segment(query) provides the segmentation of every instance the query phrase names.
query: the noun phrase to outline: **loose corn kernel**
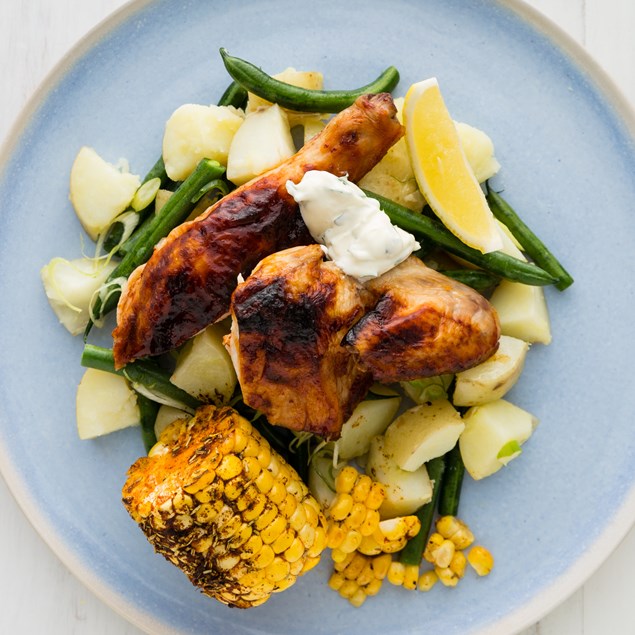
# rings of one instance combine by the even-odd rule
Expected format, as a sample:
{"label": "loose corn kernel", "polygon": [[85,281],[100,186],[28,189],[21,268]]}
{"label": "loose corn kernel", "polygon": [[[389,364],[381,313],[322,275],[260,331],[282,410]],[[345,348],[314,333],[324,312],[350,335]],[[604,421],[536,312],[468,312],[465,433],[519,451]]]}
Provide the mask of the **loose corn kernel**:
{"label": "loose corn kernel", "polygon": [[367,596],[373,596],[377,594],[381,588],[383,579],[376,578],[371,581],[367,586],[366,584],[365,591]]}
{"label": "loose corn kernel", "polygon": [[359,588],[359,585],[355,581],[351,580],[345,580],[343,584],[339,587],[339,594],[343,597],[347,599],[351,597],[356,593]]}
{"label": "loose corn kernel", "polygon": [[467,548],[474,543],[474,536],[470,529],[464,526],[452,536],[451,540],[455,544],[456,548],[462,550]]}
{"label": "loose corn kernel", "polygon": [[338,473],[335,482],[335,491],[338,493],[350,493],[354,486],[357,479],[358,479],[359,475],[358,471],[352,466],[346,466]]}
{"label": "loose corn kernel", "polygon": [[375,577],[380,580],[384,579],[388,573],[390,566],[392,562],[392,557],[388,554],[383,554],[372,558],[371,562],[371,566],[373,570]]}
{"label": "loose corn kernel", "polygon": [[345,561],[348,555],[353,555],[354,552],[346,552],[341,550],[337,548],[331,549],[331,556],[334,562],[339,564]]}
{"label": "loose corn kernel", "polygon": [[398,561],[392,561],[389,567],[387,575],[387,580],[392,584],[398,586],[402,586],[404,581],[405,573],[405,565]]}
{"label": "loose corn kernel", "polygon": [[456,574],[458,578],[462,578],[465,572],[467,561],[466,557],[461,550],[457,550],[454,555],[448,567]]}
{"label": "loose corn kernel", "polygon": [[339,590],[346,580],[343,574],[336,571],[331,576],[329,579],[328,584],[330,588],[336,591],[340,591]]}
{"label": "loose corn kernel", "polygon": [[359,585],[364,587],[371,583],[372,581],[376,579],[372,568],[371,563],[368,558],[364,558],[364,566],[359,574],[356,579]]}
{"label": "loose corn kernel", "polygon": [[443,568],[435,566],[434,570],[439,579],[444,586],[451,587],[455,587],[458,583],[459,579],[457,575],[449,568]]}
{"label": "loose corn kernel", "polygon": [[444,540],[434,552],[434,564],[441,568],[445,568],[449,567],[456,550],[454,543],[450,540]]}
{"label": "loose corn kernel", "polygon": [[365,601],[367,596],[365,592],[362,588],[358,588],[358,589],[352,596],[348,598],[350,603],[357,608],[361,607]]}
{"label": "loose corn kernel", "polygon": [[418,590],[428,592],[436,584],[439,578],[438,577],[434,570],[428,570],[423,573],[419,578],[417,586]]}
{"label": "loose corn kernel", "polygon": [[477,545],[472,548],[468,554],[467,559],[470,564],[479,576],[484,576],[490,573],[494,565],[494,560],[492,554],[484,546]]}
{"label": "loose corn kernel", "polygon": [[405,589],[409,590],[413,590],[417,588],[417,584],[419,576],[419,567],[416,565],[405,565],[404,577],[402,585]]}
{"label": "loose corn kernel", "polygon": [[433,564],[435,563],[435,553],[438,548],[445,540],[441,534],[435,532],[431,534],[426,545],[423,555],[424,559]]}
{"label": "loose corn kernel", "polygon": [[355,556],[355,552],[349,553],[345,553],[337,550],[333,550],[339,555],[333,559],[333,552],[332,554],[332,558],[335,563],[334,568],[337,571],[341,572],[345,570],[345,569]]}
{"label": "loose corn kernel", "polygon": [[344,574],[347,579],[354,579],[360,584],[358,578],[362,571],[366,565],[366,558],[362,554],[356,553],[350,562],[349,562],[344,571]]}

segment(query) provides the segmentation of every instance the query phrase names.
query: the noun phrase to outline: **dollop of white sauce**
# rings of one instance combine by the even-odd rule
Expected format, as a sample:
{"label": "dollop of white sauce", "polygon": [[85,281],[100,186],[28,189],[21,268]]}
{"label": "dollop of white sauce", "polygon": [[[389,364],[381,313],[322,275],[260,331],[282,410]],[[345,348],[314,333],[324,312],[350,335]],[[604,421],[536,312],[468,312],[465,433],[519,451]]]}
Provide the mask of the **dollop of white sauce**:
{"label": "dollop of white sauce", "polygon": [[298,185],[287,180],[286,189],[299,205],[303,219],[314,240],[326,247],[327,255],[346,273],[362,281],[381,275],[403,261],[420,246],[411,234],[393,225],[388,217],[380,208],[378,201],[365,195],[363,191],[345,177],[338,177],[326,171],[307,171]]}

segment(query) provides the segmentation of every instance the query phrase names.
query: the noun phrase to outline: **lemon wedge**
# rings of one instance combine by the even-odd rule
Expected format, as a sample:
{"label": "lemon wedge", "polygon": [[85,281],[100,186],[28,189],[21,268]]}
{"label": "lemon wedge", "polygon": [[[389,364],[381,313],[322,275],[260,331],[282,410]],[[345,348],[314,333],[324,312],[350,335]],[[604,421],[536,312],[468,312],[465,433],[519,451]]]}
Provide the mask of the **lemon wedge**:
{"label": "lemon wedge", "polygon": [[456,128],[443,100],[436,78],[431,78],[412,85],[406,94],[403,113],[406,133],[406,141],[417,183],[431,208],[448,229],[467,245],[484,253],[499,250],[502,246],[500,234],[484,195],[464,153]]}

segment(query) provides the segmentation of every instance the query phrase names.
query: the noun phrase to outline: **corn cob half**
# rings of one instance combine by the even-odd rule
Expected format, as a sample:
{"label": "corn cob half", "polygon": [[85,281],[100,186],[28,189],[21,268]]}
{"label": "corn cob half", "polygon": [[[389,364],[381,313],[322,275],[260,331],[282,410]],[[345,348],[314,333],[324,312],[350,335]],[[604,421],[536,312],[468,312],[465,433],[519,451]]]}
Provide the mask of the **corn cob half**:
{"label": "corn cob half", "polygon": [[190,421],[179,420],[167,427],[147,457],[141,458],[131,466],[123,491],[123,502],[131,516],[140,526],[156,550],[182,569],[192,582],[205,593],[231,606],[246,608],[262,604],[274,593],[290,587],[298,577],[316,565],[326,544],[326,522],[320,507],[296,472],[245,419],[232,409],[203,406]]}

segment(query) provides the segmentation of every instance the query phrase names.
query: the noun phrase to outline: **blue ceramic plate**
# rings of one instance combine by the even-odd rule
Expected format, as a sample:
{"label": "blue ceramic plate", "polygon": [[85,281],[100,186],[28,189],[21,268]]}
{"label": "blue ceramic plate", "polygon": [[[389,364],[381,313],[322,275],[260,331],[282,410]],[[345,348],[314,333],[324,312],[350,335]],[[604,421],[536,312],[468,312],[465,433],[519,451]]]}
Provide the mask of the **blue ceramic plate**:
{"label": "blue ceramic plate", "polygon": [[[223,2],[215,0],[133,2],[86,38],[60,65],[36,96],[5,147],[0,176],[2,227],[0,234],[0,350],[6,361],[0,370],[0,459],[3,473],[33,523],[71,569],[103,599],[139,626],[154,633],[294,633],[358,633],[379,632],[508,633],[534,622],[580,585],[610,552],[635,519],[635,436],[632,422],[635,394],[623,385],[635,356],[630,317],[634,299],[631,253],[635,231],[635,156],[633,122],[620,97],[589,59],[564,36],[519,3],[467,0],[324,1],[316,4],[294,0]],[[143,452],[136,429],[91,442],[80,442],[75,432],[74,393],[82,372],[78,361],[83,344],[57,324],[41,288],[38,269],[53,256],[77,257],[82,233],[68,200],[68,173],[80,145],[90,145],[111,162],[124,155],[139,174],[155,163],[165,119],[184,102],[215,103],[228,82],[217,51],[220,46],[273,72],[289,66],[324,71],[329,87],[362,86],[390,63],[400,67],[402,94],[412,82],[436,75],[453,116],[486,130],[493,138],[503,168],[495,184],[564,261],[577,280],[567,292],[547,291],[555,340],[549,347],[533,346],[523,378],[509,398],[538,416],[542,423],[518,460],[485,482],[466,482],[461,514],[496,555],[496,570],[488,579],[467,579],[455,589],[436,587],[431,594],[406,593],[389,585],[357,611],[327,588],[328,562],[257,610],[234,611],[200,595],[178,571],[154,553],[119,501],[126,468]]]}

